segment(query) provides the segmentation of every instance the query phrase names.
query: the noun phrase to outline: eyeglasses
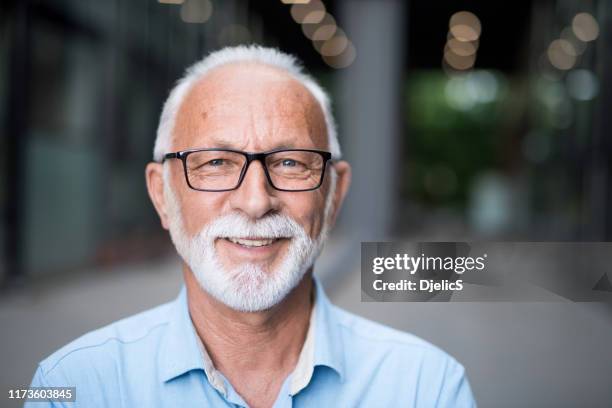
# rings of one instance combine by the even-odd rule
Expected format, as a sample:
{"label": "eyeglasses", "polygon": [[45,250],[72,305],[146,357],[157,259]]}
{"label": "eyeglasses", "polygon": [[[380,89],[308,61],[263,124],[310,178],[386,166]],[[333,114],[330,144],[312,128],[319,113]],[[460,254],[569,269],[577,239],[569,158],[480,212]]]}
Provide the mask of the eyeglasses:
{"label": "eyeglasses", "polygon": [[183,164],[184,173],[188,186],[194,190],[214,192],[230,191],[236,189],[241,185],[250,164],[254,161],[261,161],[267,180],[274,189],[282,191],[310,191],[321,187],[327,163],[331,158],[331,152],[303,149],[282,149],[260,153],[251,153],[228,149],[193,149],[165,154],[162,163],[168,159],[180,159]]}

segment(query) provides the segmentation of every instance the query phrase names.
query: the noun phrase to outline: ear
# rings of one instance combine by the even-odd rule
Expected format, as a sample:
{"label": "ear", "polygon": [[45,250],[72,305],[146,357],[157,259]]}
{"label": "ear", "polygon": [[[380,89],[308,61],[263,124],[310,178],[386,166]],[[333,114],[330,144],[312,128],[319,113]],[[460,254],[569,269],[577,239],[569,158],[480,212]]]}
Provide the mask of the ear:
{"label": "ear", "polygon": [[145,173],[146,183],[149,196],[160,218],[162,227],[167,230],[169,228],[167,208],[164,193],[163,164],[152,162],[146,165]]}
{"label": "ear", "polygon": [[334,226],[343,202],[349,189],[351,181],[351,167],[349,163],[345,161],[333,162],[333,165],[337,175],[336,183],[336,187],[333,199],[333,210],[331,216],[330,225]]}

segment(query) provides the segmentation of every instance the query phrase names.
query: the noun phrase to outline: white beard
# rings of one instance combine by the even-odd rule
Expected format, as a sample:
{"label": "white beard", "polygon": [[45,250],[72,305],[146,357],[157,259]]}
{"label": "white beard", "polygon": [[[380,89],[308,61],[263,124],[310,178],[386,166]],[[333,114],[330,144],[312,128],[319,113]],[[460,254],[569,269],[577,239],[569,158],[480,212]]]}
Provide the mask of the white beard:
{"label": "white beard", "polygon": [[[178,200],[171,189],[165,168],[164,173],[164,193],[168,209],[169,227],[171,238],[179,254],[190,268],[201,287],[216,299],[234,310],[245,312],[253,312],[269,309],[284,299],[298,284],[317,258],[327,237],[329,230],[329,218],[336,181],[335,171],[330,169],[331,184],[326,201],[322,230],[314,241],[297,222],[287,215],[277,214],[265,217],[254,221],[239,213],[231,213],[217,218],[206,225],[192,238],[186,233]],[[266,271],[262,266],[254,263],[244,263],[227,271],[220,260],[215,247],[215,240],[225,237],[289,238],[289,246],[280,264],[273,270]]]}

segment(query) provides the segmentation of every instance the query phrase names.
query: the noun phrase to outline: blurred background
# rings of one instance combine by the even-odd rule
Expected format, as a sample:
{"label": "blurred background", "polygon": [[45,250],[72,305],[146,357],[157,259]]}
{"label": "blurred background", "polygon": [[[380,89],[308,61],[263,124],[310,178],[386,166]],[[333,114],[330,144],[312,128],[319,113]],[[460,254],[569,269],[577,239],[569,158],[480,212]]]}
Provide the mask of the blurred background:
{"label": "blurred background", "polygon": [[612,400],[612,309],[609,305],[569,303],[411,303],[377,304],[360,302],[359,242],[380,240],[609,241],[612,237],[612,114],[612,3],[604,0],[492,1],[309,0],[258,1],[238,0],[4,0],[0,5],[0,274],[0,334],[0,392],[29,384],[37,362],[80,334],[175,297],[181,282],[179,263],[146,195],[143,166],[151,159],[158,118],[169,91],[186,67],[211,51],[227,45],[259,43],[297,55],[308,70],[332,95],[344,156],[353,165],[353,184],[337,227],[316,269],[333,301],[351,311],[413,333],[445,349],[465,365],[480,406],[608,406]]}

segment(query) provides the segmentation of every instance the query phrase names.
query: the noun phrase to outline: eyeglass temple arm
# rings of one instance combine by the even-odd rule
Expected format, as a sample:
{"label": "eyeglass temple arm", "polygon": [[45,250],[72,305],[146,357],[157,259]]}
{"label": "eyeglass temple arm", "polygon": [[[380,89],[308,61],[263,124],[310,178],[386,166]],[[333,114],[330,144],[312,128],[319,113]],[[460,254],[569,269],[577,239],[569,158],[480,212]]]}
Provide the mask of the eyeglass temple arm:
{"label": "eyeglass temple arm", "polygon": [[165,154],[162,158],[161,163],[165,162],[168,159],[179,158],[179,153],[177,152],[173,153],[169,153]]}

